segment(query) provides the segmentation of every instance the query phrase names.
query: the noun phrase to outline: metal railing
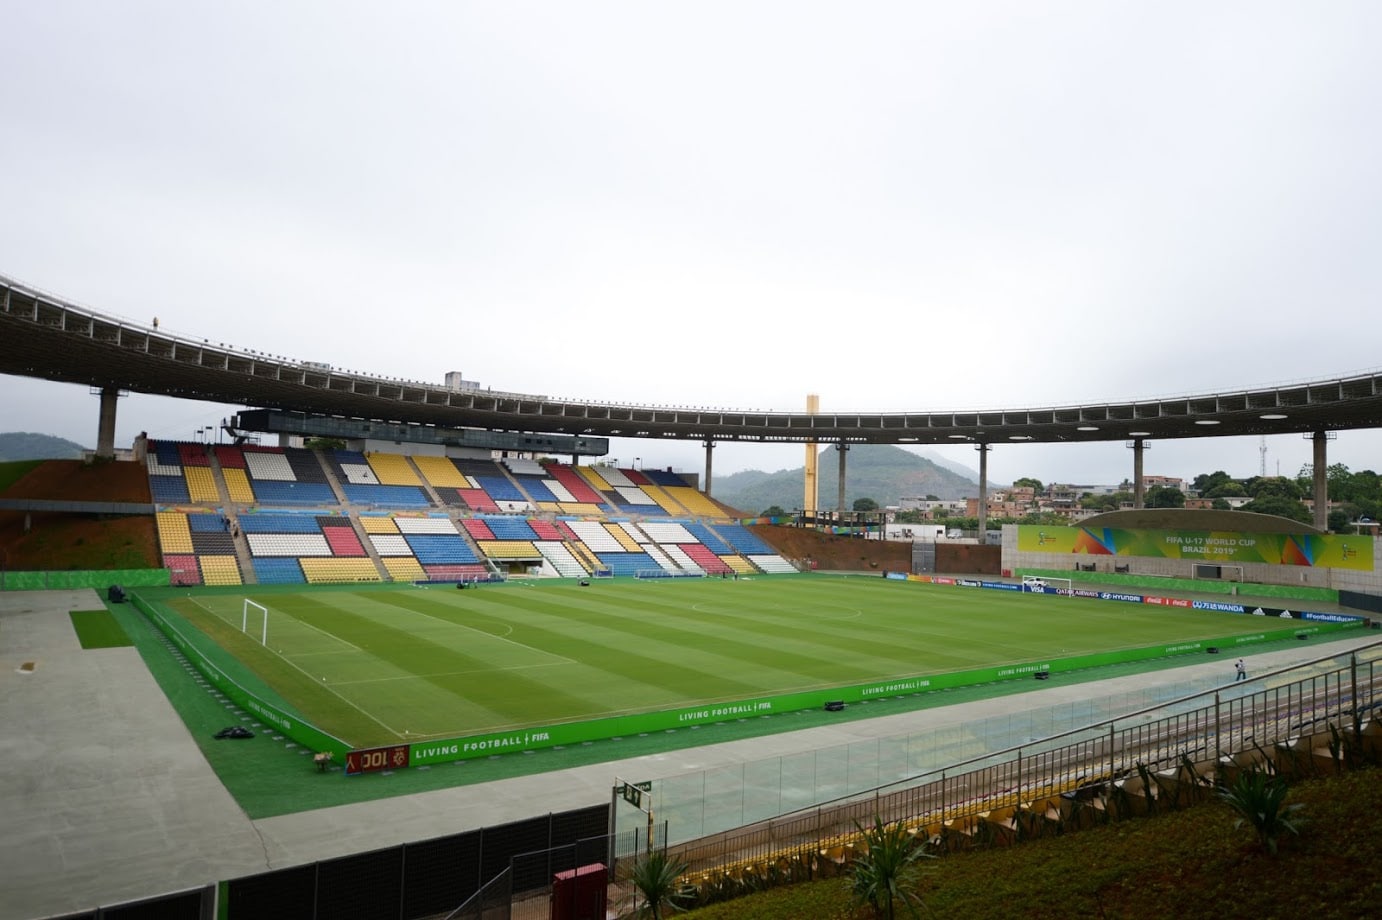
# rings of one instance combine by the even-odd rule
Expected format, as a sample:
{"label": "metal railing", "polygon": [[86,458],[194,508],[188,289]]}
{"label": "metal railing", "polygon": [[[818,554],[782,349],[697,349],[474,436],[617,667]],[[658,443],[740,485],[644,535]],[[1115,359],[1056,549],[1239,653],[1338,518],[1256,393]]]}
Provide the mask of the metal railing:
{"label": "metal railing", "polygon": [[514,895],[512,882],[513,872],[511,866],[506,868],[458,907],[446,916],[445,920],[512,920],[512,904]]}
{"label": "metal railing", "polygon": [[447,920],[547,920],[552,909],[554,872],[592,861],[599,852],[607,868],[609,908],[631,904],[630,865],[648,850],[664,848],[687,865],[686,880],[703,885],[736,873],[802,878],[838,873],[848,863],[860,826],[901,821],[932,840],[949,833],[973,835],[1022,812],[1039,815],[1067,800],[1074,808],[1096,809],[1116,791],[1136,799],[1140,781],[1170,773],[1183,778],[1187,765],[1201,782],[1237,757],[1286,748],[1303,740],[1310,751],[1328,744],[1332,728],[1351,731],[1382,714],[1382,640],[1350,651],[1268,672],[1250,681],[1190,694],[1111,718],[777,817],[688,841],[670,844],[665,820],[656,824],[656,839],[648,839],[646,830],[626,831],[564,847],[517,856],[485,897],[478,895]]}
{"label": "metal railing", "polygon": [[1179,770],[1188,763],[1210,776],[1226,757],[1288,745],[1305,737],[1327,735],[1331,726],[1343,728],[1375,715],[1382,704],[1382,641],[1354,650],[1345,661],[1322,659],[1262,675],[1252,682],[1259,688],[1235,697],[1221,689],[1196,695],[988,755],[803,810],[671,847],[672,852],[687,862],[690,875],[709,874],[736,866],[827,854],[849,846],[860,824],[903,821],[932,837],[948,830],[967,832],[997,812],[1037,806],[1064,797],[1112,789],[1116,783],[1139,776]]}

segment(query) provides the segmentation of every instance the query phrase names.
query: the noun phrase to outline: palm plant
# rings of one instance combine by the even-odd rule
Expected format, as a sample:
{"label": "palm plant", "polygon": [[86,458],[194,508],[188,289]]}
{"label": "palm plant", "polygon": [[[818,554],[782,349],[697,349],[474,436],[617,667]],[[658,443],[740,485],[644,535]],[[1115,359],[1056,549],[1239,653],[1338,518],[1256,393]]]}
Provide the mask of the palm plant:
{"label": "palm plant", "polygon": [[863,852],[854,859],[850,871],[850,888],[856,905],[869,904],[875,917],[894,920],[899,901],[906,909],[911,917],[917,917],[917,907],[925,907],[916,889],[921,875],[917,861],[927,855],[902,822],[886,825],[875,815],[873,827],[867,829],[855,822],[862,838]]}
{"label": "palm plant", "polygon": [[678,912],[683,909],[682,904],[692,897],[692,889],[681,880],[687,869],[687,864],[678,858],[669,855],[665,849],[650,852],[633,863],[629,877],[635,889],[633,897],[633,917],[662,920],[664,906]]}
{"label": "palm plant", "polygon": [[1289,791],[1288,785],[1281,777],[1271,774],[1266,770],[1254,768],[1244,771],[1237,776],[1233,783],[1219,790],[1219,797],[1240,815],[1234,827],[1250,824],[1256,833],[1262,846],[1274,856],[1277,851],[1277,838],[1285,832],[1298,835],[1303,819],[1294,816],[1303,806],[1299,804],[1286,805],[1284,801]]}

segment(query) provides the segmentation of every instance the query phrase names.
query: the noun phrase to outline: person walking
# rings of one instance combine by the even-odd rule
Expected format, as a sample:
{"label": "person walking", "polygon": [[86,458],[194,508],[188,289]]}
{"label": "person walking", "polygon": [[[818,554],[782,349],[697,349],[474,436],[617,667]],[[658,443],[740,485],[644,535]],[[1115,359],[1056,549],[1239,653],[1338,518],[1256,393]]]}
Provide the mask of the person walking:
{"label": "person walking", "polygon": [[1245,661],[1241,658],[1237,660],[1235,665],[1236,673],[1235,681],[1247,680]]}

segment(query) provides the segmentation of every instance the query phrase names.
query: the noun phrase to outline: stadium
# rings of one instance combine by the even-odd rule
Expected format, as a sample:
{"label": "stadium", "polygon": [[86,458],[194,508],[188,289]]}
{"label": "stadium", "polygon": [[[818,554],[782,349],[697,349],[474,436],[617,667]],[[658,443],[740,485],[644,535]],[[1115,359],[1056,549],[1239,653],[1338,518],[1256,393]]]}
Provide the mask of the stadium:
{"label": "stadium", "polygon": [[[191,341],[117,320],[1,278],[0,372],[90,386],[102,393],[97,450],[84,462],[22,470],[0,498],[8,535],[90,515],[102,530],[141,520],[153,539],[156,564],[1,572],[6,656],[18,658],[5,693],[23,741],[6,755],[11,775],[37,777],[7,795],[14,822],[6,916],[275,917],[581,916],[590,887],[617,889],[616,863],[654,845],[681,848],[703,877],[784,856],[782,827],[814,817],[787,835],[822,855],[880,800],[932,837],[1020,823],[1019,809],[1131,776],[1131,762],[1176,770],[1187,757],[1214,763],[1233,731],[1182,725],[1153,740],[1117,719],[1219,686],[1227,663],[1204,665],[1205,657],[1246,655],[1279,676],[1228,706],[1245,725],[1287,699],[1298,739],[1302,697],[1290,668],[1348,657],[1348,699],[1309,684],[1313,731],[1371,699],[1382,597],[1373,538],[1326,533],[1318,499],[1315,529],[1254,514],[1174,515],[1139,508],[1065,528],[1006,525],[997,544],[850,542],[850,555],[832,558],[810,459],[819,445],[970,441],[982,449],[989,441],[1133,439],[1139,498],[1144,439],[1291,431],[1314,436],[1321,500],[1328,431],[1376,426],[1382,391],[1375,375],[1147,404],[964,413],[829,415],[579,404],[391,380]],[[808,451],[803,515],[789,522],[750,518],[715,501],[711,460],[715,442],[786,440]],[[132,390],[246,405],[216,442],[112,441],[119,392]],[[706,467],[698,474],[608,464],[609,436],[703,441]],[[930,789],[937,772],[983,761],[974,774],[1000,792],[970,793],[971,813]],[[987,758],[1026,745],[1028,777],[1014,782]],[[1118,742],[1035,741],[1117,724]],[[1083,688],[1069,711],[1045,701],[1052,686]],[[1032,785],[1033,755],[1049,775],[1022,799],[1011,792]],[[813,540],[820,570],[802,564],[801,539]]]}

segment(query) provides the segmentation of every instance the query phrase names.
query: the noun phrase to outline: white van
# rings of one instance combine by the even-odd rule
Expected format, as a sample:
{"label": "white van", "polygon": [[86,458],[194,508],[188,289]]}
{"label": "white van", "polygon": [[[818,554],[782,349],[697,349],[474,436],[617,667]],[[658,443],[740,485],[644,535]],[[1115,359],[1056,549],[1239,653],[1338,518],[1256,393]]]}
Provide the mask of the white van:
{"label": "white van", "polygon": [[959,539],[963,538],[963,530],[956,528],[951,528],[946,533],[946,539]]}

